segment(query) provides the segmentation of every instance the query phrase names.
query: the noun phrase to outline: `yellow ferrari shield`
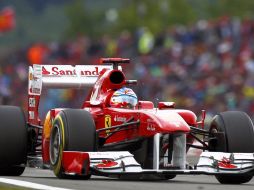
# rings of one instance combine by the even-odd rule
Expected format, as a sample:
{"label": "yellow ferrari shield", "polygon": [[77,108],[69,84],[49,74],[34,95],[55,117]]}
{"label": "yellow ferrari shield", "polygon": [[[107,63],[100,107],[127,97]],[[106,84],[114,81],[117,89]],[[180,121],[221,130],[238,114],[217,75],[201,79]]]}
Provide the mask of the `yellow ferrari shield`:
{"label": "yellow ferrari shield", "polygon": [[[105,128],[110,128],[111,126],[111,116],[109,115],[105,115]],[[111,130],[106,130],[107,135],[110,131]]]}

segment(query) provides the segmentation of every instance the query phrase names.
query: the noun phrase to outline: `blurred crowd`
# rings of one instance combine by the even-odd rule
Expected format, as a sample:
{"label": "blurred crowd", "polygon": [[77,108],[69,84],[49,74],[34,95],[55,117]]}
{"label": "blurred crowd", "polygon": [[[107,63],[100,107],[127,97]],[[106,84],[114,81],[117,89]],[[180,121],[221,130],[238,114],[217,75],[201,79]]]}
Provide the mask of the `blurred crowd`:
{"label": "blurred crowd", "polygon": [[[213,21],[201,20],[191,25],[187,26],[180,25],[167,28],[159,34],[155,35],[145,27],[140,27],[134,34],[124,30],[119,36],[115,37],[107,35],[103,36],[99,39],[92,39],[85,36],[81,36],[67,42],[53,42],[47,43],[37,42],[25,48],[16,50],[9,53],[5,56],[0,56],[0,103],[5,104],[20,105],[26,109],[27,83],[27,77],[28,65],[35,64],[96,64],[100,57],[122,57],[131,59],[131,64],[122,66],[128,79],[138,79],[138,85],[133,87],[140,100],[151,100],[155,104],[160,101],[174,101],[177,108],[191,109],[198,114],[204,109],[211,115],[228,110],[241,110],[247,112],[254,119],[254,62],[253,58],[254,48],[254,20],[250,19],[241,20],[237,18],[232,18],[224,17]],[[76,107],[80,106],[87,91],[85,90],[49,90],[43,99],[41,106],[44,111],[52,107]]]}

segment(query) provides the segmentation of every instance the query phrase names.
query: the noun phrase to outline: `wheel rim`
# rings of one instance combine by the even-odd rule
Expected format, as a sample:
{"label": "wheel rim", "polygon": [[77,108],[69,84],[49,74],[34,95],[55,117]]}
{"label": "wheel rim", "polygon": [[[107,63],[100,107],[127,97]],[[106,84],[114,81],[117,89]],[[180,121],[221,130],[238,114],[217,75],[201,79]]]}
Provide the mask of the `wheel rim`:
{"label": "wheel rim", "polygon": [[53,128],[52,135],[50,141],[50,160],[52,165],[55,165],[57,163],[60,153],[60,146],[61,138],[60,131],[58,126],[56,126]]}

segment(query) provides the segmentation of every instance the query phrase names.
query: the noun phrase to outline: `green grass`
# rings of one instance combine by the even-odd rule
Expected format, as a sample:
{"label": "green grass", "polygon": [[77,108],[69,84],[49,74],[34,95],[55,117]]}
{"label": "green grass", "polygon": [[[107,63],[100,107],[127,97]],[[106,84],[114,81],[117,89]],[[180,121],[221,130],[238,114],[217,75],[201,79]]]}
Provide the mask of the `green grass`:
{"label": "green grass", "polygon": [[24,190],[24,187],[18,187],[11,185],[6,185],[8,184],[4,185],[6,184],[0,184],[0,190]]}

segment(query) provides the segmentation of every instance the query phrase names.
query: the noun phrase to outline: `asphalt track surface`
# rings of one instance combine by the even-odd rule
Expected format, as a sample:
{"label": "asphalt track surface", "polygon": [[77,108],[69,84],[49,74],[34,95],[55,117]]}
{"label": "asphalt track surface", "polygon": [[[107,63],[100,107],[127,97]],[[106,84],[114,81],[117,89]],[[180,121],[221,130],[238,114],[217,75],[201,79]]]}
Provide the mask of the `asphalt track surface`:
{"label": "asphalt track surface", "polygon": [[[240,185],[223,185],[218,183],[214,176],[198,175],[180,175],[175,178],[171,180],[157,180],[149,181],[127,180],[122,180],[110,178],[92,176],[91,180],[63,180],[57,179],[51,171],[32,168],[26,168],[26,169],[23,175],[18,177],[13,177],[1,176],[0,181],[4,181],[11,179],[12,184],[8,184],[0,182],[0,189],[15,190],[26,189],[30,189],[64,190],[68,190],[72,189],[81,190],[87,189],[88,190],[151,190],[155,189],[160,190],[198,190],[220,190],[224,189],[237,190],[253,190],[254,186],[254,178],[248,183]],[[21,187],[16,186],[17,184],[21,184]],[[23,185],[26,185],[31,188],[24,187]],[[32,182],[33,183],[25,184],[28,182]]]}

